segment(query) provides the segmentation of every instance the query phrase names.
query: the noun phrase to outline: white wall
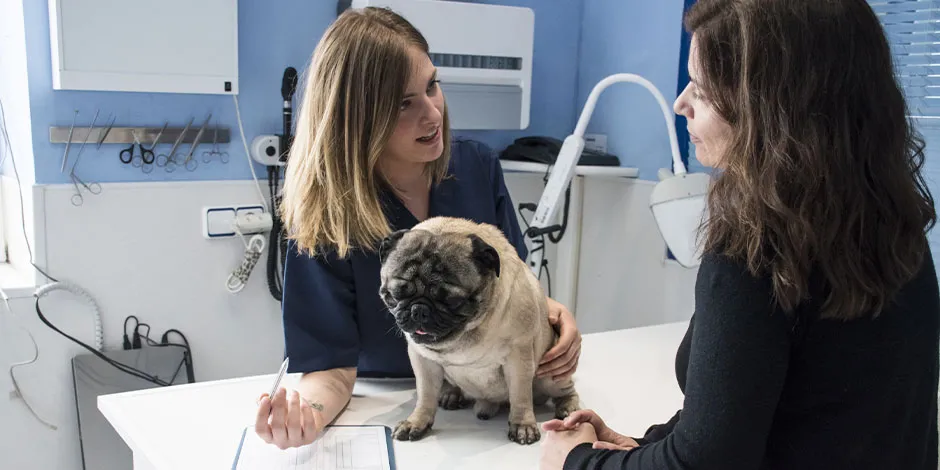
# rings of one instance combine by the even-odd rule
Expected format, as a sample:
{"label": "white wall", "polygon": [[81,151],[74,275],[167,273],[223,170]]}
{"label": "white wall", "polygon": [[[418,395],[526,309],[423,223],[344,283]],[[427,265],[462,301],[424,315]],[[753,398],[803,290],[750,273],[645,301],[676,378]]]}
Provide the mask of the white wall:
{"label": "white wall", "polygon": [[[5,141],[0,129],[0,171],[4,176],[0,196],[3,212],[0,221],[0,236],[10,244],[10,262],[16,265],[28,265],[28,257],[21,256],[28,250],[23,249],[24,238],[22,234],[23,225],[19,220],[19,198],[16,194],[16,187],[10,185],[14,174],[13,167],[14,155],[20,179],[27,185],[23,201],[27,214],[32,214],[32,200],[29,186],[35,179],[29,98],[23,4],[23,0],[0,0],[0,99],[9,142]],[[32,236],[32,224],[27,222],[27,233]],[[11,207],[16,209],[12,212],[7,209]],[[6,220],[13,216],[16,220]],[[4,256],[0,252],[0,261]]]}
{"label": "white wall", "polygon": [[[13,150],[17,157],[18,170],[24,181],[31,183],[36,180],[32,154],[32,136],[30,122],[29,92],[27,71],[26,40],[24,22],[23,0],[0,0],[0,95]],[[12,168],[5,144],[0,137],[0,156],[6,156],[1,170],[5,174],[12,174]]]}
{"label": "white wall", "polygon": [[[45,225],[45,239],[37,249],[45,254],[49,274],[78,284],[93,295],[101,307],[106,349],[119,349],[124,318],[131,313],[152,326],[157,337],[171,327],[186,334],[192,346],[197,381],[269,373],[277,368],[283,355],[283,338],[278,304],[268,292],[264,267],[260,261],[244,290],[235,296],[224,290],[225,277],[241,263],[243,247],[237,239],[207,240],[201,236],[201,209],[205,206],[256,202],[256,191],[245,181],[222,182],[107,184],[100,196],[87,196],[82,208],[71,205],[72,185],[38,187],[36,203]],[[69,358],[83,351],[39,322],[32,298],[13,299],[13,313],[0,312],[0,365],[31,358],[32,352],[28,338],[15,324],[20,322],[32,331],[40,347],[40,359],[33,365],[17,369],[17,377],[26,396],[43,417],[60,427],[56,432],[45,428],[33,419],[21,401],[6,399],[12,387],[5,369],[0,375],[0,453],[4,469],[80,469],[81,463]],[[44,314],[60,328],[89,343],[94,340],[90,309],[67,293],[55,292],[42,302]]]}
{"label": "white wall", "polygon": [[[106,184],[100,196],[87,196],[83,207],[73,207],[69,201],[75,189],[70,185],[35,187],[38,226],[44,230],[35,248],[53,276],[79,284],[94,296],[101,307],[106,347],[119,348],[124,317],[131,314],[152,325],[157,335],[172,327],[186,333],[193,348],[196,378],[201,381],[273,372],[279,364],[284,346],[278,304],[268,293],[263,265],[259,264],[244,291],[234,296],[223,289],[226,276],[240,263],[243,247],[237,239],[205,240],[201,234],[201,211],[204,206],[250,203],[258,196],[248,181],[218,182]],[[662,263],[662,245],[644,207],[651,185],[634,181],[602,182],[589,180],[584,183],[585,210],[575,315],[585,332],[688,318],[691,313],[692,273]],[[60,427],[55,431],[47,429],[33,419],[20,400],[6,398],[11,386],[6,370],[0,372],[0,467],[20,470],[47,469],[76,470],[82,467],[69,359],[82,351],[40,323],[34,311],[34,299],[27,297],[12,299],[13,312],[0,310],[0,366],[27,359],[33,354],[27,336],[17,325],[22,324],[34,333],[41,352],[37,363],[16,370],[25,395],[42,416]],[[42,301],[43,312],[62,329],[89,343],[94,339],[89,307],[66,293],[57,292]],[[541,190],[541,175],[507,174],[507,182],[515,202],[535,201]]]}
{"label": "white wall", "polygon": [[694,309],[694,287],[697,271],[684,268],[673,261],[666,261],[666,247],[661,238],[649,207],[649,197],[656,182],[641,180],[592,179],[585,183],[584,202],[578,282],[577,306],[579,329],[586,333],[672,322],[690,319]]}
{"label": "white wall", "polygon": [[[574,273],[558,272],[565,250],[551,244],[548,254],[556,291],[561,291],[554,297],[568,306],[576,316],[580,331],[587,333],[658,324],[689,319],[694,309],[694,285],[697,271],[684,268],[672,261],[666,261],[666,249],[653,219],[648,200],[656,182],[624,178],[579,177],[573,182],[571,212],[568,231],[561,243],[569,243],[575,238],[577,261],[573,265]],[[537,202],[543,186],[541,174],[506,173],[506,180],[514,202]],[[570,300],[560,284],[566,280],[577,286]],[[578,210],[578,200],[583,201],[582,210]]]}

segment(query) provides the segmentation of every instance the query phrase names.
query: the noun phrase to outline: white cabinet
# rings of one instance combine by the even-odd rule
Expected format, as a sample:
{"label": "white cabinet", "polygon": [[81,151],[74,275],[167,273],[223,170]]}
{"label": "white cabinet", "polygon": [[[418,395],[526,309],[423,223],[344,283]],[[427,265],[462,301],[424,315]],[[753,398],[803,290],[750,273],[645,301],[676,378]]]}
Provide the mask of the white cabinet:
{"label": "white cabinet", "polygon": [[238,92],[238,55],[237,0],[49,0],[53,87],[57,90],[82,90],[218,94],[233,94]]}

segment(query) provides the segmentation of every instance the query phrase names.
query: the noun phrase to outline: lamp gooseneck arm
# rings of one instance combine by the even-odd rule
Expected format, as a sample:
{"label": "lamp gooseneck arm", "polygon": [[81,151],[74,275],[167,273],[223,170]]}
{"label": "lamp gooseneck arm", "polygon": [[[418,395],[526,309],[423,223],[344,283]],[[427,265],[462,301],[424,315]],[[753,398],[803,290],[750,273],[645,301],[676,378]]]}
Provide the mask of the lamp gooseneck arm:
{"label": "lamp gooseneck arm", "polygon": [[627,73],[620,73],[611,75],[598,82],[592,90],[586,102],[573,134],[583,138],[599,97],[606,88],[615,83],[628,82],[640,84],[652,94],[661,108],[667,127],[673,161],[674,170],[676,174],[683,174],[687,171],[681,159],[673,114],[664,97],[655,85],[639,75]]}

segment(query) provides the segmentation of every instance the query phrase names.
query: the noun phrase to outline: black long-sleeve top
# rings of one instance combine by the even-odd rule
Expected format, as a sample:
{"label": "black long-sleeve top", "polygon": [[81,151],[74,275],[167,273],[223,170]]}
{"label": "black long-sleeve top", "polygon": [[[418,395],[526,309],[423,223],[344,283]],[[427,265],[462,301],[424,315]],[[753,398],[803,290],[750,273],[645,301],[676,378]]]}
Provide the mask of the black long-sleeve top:
{"label": "black long-sleeve top", "polygon": [[810,291],[814,297],[788,316],[773,304],[771,279],[749,275],[744,265],[718,255],[706,255],[698,271],[695,313],[676,356],[676,376],[685,396],[683,407],[668,423],[651,427],[638,448],[628,451],[592,450],[590,443],[577,446],[566,459],[564,470],[767,470],[771,469],[830,470],[938,470],[938,375],[940,348],[940,298],[933,260],[928,254],[919,273],[877,317],[845,322],[818,318],[825,284],[814,281]]}

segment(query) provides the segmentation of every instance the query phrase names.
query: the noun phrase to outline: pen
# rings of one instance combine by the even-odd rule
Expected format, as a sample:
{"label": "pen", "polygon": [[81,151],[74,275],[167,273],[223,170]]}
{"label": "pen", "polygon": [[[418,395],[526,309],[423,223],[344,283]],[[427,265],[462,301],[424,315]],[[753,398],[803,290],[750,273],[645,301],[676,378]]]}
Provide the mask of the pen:
{"label": "pen", "polygon": [[269,395],[269,399],[273,401],[274,396],[277,391],[280,384],[285,374],[288,367],[289,358],[285,358],[275,379],[273,386]]}

